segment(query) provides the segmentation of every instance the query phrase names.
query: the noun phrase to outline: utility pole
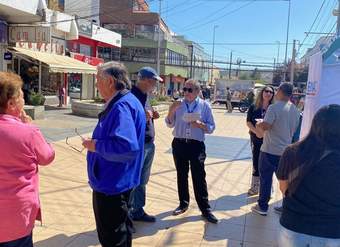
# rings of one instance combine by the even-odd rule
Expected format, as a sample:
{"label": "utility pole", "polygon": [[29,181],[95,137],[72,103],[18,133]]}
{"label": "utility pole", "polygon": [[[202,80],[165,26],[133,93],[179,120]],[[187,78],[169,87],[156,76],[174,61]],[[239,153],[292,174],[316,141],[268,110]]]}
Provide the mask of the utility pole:
{"label": "utility pole", "polygon": [[212,63],[211,76],[211,83],[213,83],[213,78],[214,62],[214,56],[215,40],[215,31],[218,26],[219,25],[214,25],[213,30],[213,40],[212,55],[212,61],[211,65]]}
{"label": "utility pole", "polygon": [[162,0],[159,0],[159,12],[158,29],[158,39],[157,56],[157,72],[159,76],[160,74],[160,58],[161,42],[161,14],[162,6],[161,4]]}
{"label": "utility pole", "polygon": [[285,66],[283,79],[284,83],[286,80],[287,64],[287,59],[288,47],[289,33],[290,23],[291,7],[291,0],[288,0],[289,4],[288,9],[288,16],[287,27],[286,42],[285,55],[284,66]]}
{"label": "utility pole", "polygon": [[276,58],[274,58],[273,69],[274,72],[276,68]]}
{"label": "utility pole", "polygon": [[338,0],[338,4],[337,17],[337,29],[336,34],[337,32],[337,37],[339,37],[340,35],[340,0]]}
{"label": "utility pole", "polygon": [[230,61],[229,66],[229,80],[231,80],[231,69],[232,61],[233,53],[231,50],[230,55],[230,59],[229,63]]}
{"label": "utility pole", "polygon": [[193,56],[193,69],[192,74],[193,72],[192,77],[193,78],[195,78],[195,74],[196,62],[196,58],[197,57]]}
{"label": "utility pole", "polygon": [[294,79],[295,65],[296,49],[295,50],[296,44],[296,40],[294,40],[293,43],[292,59],[291,61],[290,76],[290,83],[292,83],[293,85]]}
{"label": "utility pole", "polygon": [[194,58],[193,50],[194,52],[193,44],[189,45],[189,46],[191,50],[191,54],[190,67],[190,78],[193,78],[193,56]]}

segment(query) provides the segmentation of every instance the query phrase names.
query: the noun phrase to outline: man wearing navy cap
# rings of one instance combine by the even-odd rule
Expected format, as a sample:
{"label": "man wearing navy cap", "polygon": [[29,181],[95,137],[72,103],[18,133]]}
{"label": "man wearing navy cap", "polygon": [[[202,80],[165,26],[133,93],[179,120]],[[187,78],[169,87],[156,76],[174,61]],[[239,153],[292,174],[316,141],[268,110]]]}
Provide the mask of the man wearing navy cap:
{"label": "man wearing navy cap", "polygon": [[147,122],[146,127],[145,135],[144,158],[143,166],[142,168],[140,185],[136,187],[133,191],[131,195],[130,204],[130,215],[134,221],[153,222],[157,221],[155,217],[147,214],[144,210],[146,195],[146,185],[150,177],[151,167],[153,160],[155,152],[154,138],[155,134],[153,120],[159,118],[158,112],[154,111],[148,101],[148,94],[152,92],[157,84],[157,81],[163,81],[163,80],[152,67],[144,67],[139,70],[138,76],[138,81],[136,86],[133,86],[131,92],[138,98],[145,110]]}

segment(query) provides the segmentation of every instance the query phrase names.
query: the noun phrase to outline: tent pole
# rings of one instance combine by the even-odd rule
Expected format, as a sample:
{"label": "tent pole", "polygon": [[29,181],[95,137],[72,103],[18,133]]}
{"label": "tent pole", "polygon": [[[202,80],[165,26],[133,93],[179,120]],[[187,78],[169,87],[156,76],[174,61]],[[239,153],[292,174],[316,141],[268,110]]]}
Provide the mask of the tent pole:
{"label": "tent pole", "polygon": [[41,91],[42,77],[42,66],[40,60],[39,63],[39,79],[38,92],[41,93],[42,89]]}

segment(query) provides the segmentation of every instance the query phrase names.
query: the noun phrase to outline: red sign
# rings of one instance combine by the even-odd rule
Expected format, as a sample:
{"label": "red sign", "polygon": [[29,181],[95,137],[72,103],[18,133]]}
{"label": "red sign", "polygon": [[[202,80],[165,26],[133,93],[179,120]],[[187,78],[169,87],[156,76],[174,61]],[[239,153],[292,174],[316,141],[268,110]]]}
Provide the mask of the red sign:
{"label": "red sign", "polygon": [[89,64],[93,66],[96,66],[104,63],[104,60],[103,59],[89,56],[87,56],[80,54],[75,54],[74,53],[73,58],[83,62]]}

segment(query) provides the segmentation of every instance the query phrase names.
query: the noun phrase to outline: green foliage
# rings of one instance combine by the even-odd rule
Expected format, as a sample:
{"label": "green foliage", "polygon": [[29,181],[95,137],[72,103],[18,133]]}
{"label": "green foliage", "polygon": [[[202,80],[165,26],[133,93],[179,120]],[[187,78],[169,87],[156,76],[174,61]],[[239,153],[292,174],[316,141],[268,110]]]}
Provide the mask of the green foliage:
{"label": "green foliage", "polygon": [[100,97],[95,97],[94,100],[95,103],[105,103],[104,99],[103,99]]}
{"label": "green foliage", "polygon": [[38,93],[32,92],[29,99],[29,104],[35,106],[44,105],[45,100],[46,100],[44,96],[42,94]]}
{"label": "green foliage", "polygon": [[171,100],[168,96],[158,95],[155,97],[156,100],[162,102],[171,101]]}
{"label": "green foliage", "polygon": [[159,105],[159,101],[156,99],[151,99],[150,102],[151,106],[154,106]]}
{"label": "green foliage", "polygon": [[247,80],[251,79],[249,75],[245,73],[240,73],[239,79],[242,80]]}

